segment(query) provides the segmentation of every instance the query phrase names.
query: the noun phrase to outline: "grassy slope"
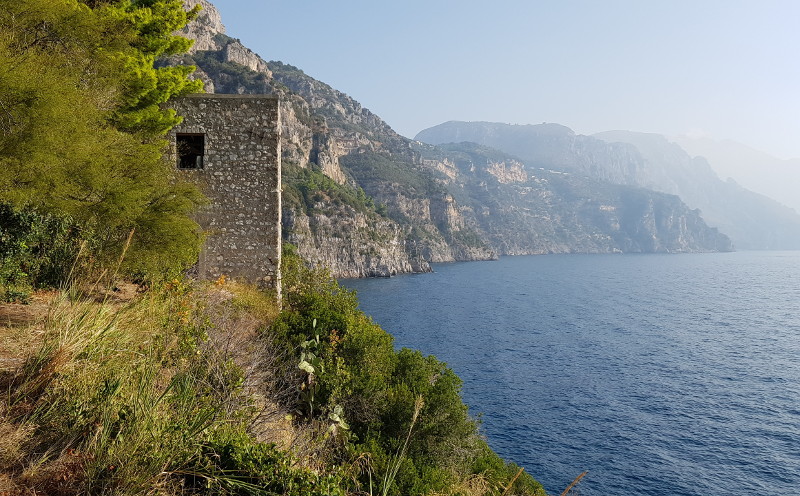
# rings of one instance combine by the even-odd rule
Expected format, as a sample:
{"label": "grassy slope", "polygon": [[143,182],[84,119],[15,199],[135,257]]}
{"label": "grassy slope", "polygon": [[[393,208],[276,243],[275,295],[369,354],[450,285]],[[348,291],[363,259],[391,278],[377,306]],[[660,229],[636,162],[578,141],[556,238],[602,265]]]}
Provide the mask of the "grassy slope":
{"label": "grassy slope", "polygon": [[[52,294],[49,301],[35,301],[35,312],[19,312],[20,306],[2,306],[0,315],[21,314],[14,322],[0,316],[0,357],[0,494],[381,494],[384,487],[388,494],[503,494],[518,468],[499,459],[479,436],[458,395],[460,381],[440,362],[412,351],[392,352],[391,338],[348,304],[356,299],[319,272],[305,270],[302,276],[290,278],[286,307],[280,315],[270,297],[252,288],[223,281],[198,287],[175,281],[159,289],[125,297],[86,298],[66,293]],[[332,330],[337,351],[316,351],[336,373],[312,377],[296,367],[301,351],[287,345],[292,322],[311,318],[317,311],[337,321],[338,331],[320,320],[315,330],[324,334]],[[506,494],[544,494],[540,486],[524,472]],[[304,408],[313,378],[322,386],[313,416]],[[386,370],[385,384],[360,383],[361,375],[375,377],[377,369]],[[457,433],[469,441],[456,444],[448,432],[454,424],[467,430]],[[377,363],[378,348],[389,343],[385,364]],[[371,411],[358,412],[356,406],[372,401]],[[425,369],[442,380],[424,376]]]}

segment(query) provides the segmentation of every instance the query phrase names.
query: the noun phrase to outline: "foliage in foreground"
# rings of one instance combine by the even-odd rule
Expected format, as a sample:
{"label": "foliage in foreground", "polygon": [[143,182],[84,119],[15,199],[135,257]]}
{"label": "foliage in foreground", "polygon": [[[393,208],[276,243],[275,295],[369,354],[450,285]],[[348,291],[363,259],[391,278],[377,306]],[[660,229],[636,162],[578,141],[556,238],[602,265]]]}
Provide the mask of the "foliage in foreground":
{"label": "foliage in foreground", "polygon": [[17,370],[0,373],[3,395],[0,399],[0,494],[119,494],[237,494],[344,495],[338,474],[323,475],[298,466],[291,455],[270,443],[258,442],[247,431],[254,414],[252,399],[245,393],[242,370],[214,337],[236,332],[237,319],[223,329],[212,323],[200,300],[187,286],[175,281],[159,291],[154,290],[129,304],[94,301],[65,294],[55,302],[45,325],[43,342]]}
{"label": "foliage in foreground", "polygon": [[[394,350],[391,336],[358,310],[356,294],[339,286],[323,269],[307,269],[290,248],[284,255],[284,310],[272,326],[272,333],[288,347],[304,349],[299,366],[303,380],[297,400],[305,416],[327,421],[340,437],[340,448],[329,453],[331,463],[353,463],[356,458],[368,457],[369,469],[362,473],[359,480],[363,487],[376,486],[385,494],[400,495],[449,494],[477,479],[483,481],[485,491],[479,494],[503,494],[510,482],[515,480],[509,494],[544,494],[540,485],[525,472],[515,479],[520,467],[505,462],[486,445],[460,396],[461,381],[452,370],[432,356],[408,349]],[[380,475],[392,472],[396,476],[382,482]],[[283,366],[298,368],[297,359]],[[344,420],[348,429],[342,429],[338,419]]]}
{"label": "foliage in foreground", "polygon": [[79,251],[82,236],[79,228],[67,217],[54,214],[40,214],[32,210],[19,211],[7,204],[0,203],[0,263],[0,302],[27,302],[33,288],[58,286],[74,264]]}
{"label": "foliage in foreground", "polygon": [[[65,293],[55,302],[44,325],[44,338],[20,368],[0,373],[0,494],[78,494],[379,495],[543,495],[541,487],[528,475],[499,458],[484,442],[459,395],[460,381],[442,362],[413,350],[394,351],[391,337],[356,309],[355,295],[341,288],[322,271],[306,268],[297,257],[286,256],[286,302],[279,314],[270,296],[225,281],[198,290],[177,281],[147,292],[128,303],[100,302]],[[292,442],[265,434],[265,404],[277,405],[278,422],[291,418]],[[265,318],[275,323],[265,330]]]}
{"label": "foliage in foreground", "polygon": [[[151,278],[184,268],[196,259],[199,240],[197,225],[187,216],[203,199],[196,189],[175,181],[173,167],[164,161],[164,135],[179,119],[174,112],[161,107],[171,97],[200,90],[200,83],[186,79],[193,67],[153,68],[155,58],[188,49],[190,41],[173,35],[195,12],[184,12],[181,0],[120,0],[112,1],[42,0],[0,1],[0,121],[0,201],[23,218],[57,216],[69,219],[95,257],[114,261],[123,250],[130,232],[135,232],[123,270],[141,277]],[[19,232],[25,222],[0,226],[0,237]],[[30,285],[40,284],[31,274]]]}

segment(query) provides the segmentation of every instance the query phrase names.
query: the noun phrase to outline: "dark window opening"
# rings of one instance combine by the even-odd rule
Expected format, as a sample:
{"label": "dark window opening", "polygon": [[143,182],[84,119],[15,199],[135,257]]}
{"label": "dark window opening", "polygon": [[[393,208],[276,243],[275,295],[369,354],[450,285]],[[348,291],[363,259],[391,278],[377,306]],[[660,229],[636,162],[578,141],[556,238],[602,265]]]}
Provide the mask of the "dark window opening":
{"label": "dark window opening", "polygon": [[204,134],[177,134],[176,139],[178,162],[178,168],[183,169],[203,169],[203,164],[205,143]]}

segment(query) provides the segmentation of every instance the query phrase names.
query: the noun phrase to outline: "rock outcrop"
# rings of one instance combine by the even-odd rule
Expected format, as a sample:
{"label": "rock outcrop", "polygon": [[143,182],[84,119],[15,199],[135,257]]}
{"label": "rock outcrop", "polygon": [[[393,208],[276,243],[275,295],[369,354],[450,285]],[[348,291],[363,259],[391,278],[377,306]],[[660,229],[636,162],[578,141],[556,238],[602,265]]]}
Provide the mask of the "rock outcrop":
{"label": "rock outcrop", "polygon": [[325,211],[308,214],[289,209],[284,212],[283,225],[287,233],[285,240],[297,247],[300,254],[305,259],[329,268],[338,277],[350,278],[369,277],[388,277],[403,273],[420,272],[430,272],[430,266],[422,256],[408,257],[406,234],[397,224],[387,219],[377,219],[345,207],[337,208],[323,201],[318,206]]}
{"label": "rock outcrop", "polygon": [[468,141],[498,149],[518,157],[531,166],[563,171],[617,184],[641,187],[679,196],[690,208],[700,210],[705,221],[729,235],[737,247],[745,249],[800,249],[800,215],[768,198],[746,190],[732,182],[722,182],[702,157],[692,157],[679,146],[660,135],[622,131],[599,133],[592,136],[577,135],[570,129],[557,124],[526,125],[522,126],[497,123],[452,121],[421,131],[415,138],[426,143],[435,144]]}
{"label": "rock outcrop", "polygon": [[189,52],[194,53],[199,51],[218,50],[222,49],[222,44],[216,39],[218,34],[225,34],[225,28],[222,22],[220,13],[212,3],[206,0],[184,0],[184,5],[188,8],[193,8],[198,5],[202,8],[197,17],[182,30],[180,34],[195,41]]}
{"label": "rock outcrop", "polygon": [[677,196],[658,193],[641,188],[596,181],[581,175],[525,166],[520,160],[470,142],[437,146],[417,145],[432,170],[440,170],[444,164],[454,164],[455,173],[448,174],[444,180],[452,191],[460,191],[461,222],[474,225],[500,255],[517,255],[551,253],[667,252],[728,251],[732,249],[731,241],[717,230],[706,226],[698,211],[690,209]]}

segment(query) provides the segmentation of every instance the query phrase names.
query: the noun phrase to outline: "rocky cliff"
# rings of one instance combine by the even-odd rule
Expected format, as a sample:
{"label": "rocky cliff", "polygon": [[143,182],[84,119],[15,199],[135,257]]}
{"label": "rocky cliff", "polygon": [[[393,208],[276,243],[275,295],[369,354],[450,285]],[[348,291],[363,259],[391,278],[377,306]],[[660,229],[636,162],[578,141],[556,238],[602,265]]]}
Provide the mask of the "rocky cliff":
{"label": "rocky cliff", "polygon": [[[209,91],[228,93],[270,93],[282,96],[282,154],[285,186],[284,235],[286,241],[296,244],[300,253],[308,260],[330,266],[334,274],[341,277],[358,277],[430,270],[428,261],[483,260],[497,257],[489,247],[462,244],[457,236],[465,229],[445,206],[452,200],[445,190],[438,187],[428,171],[417,163],[409,140],[398,135],[381,119],[350,97],[308,76],[296,67],[279,62],[267,62],[226,34],[218,12],[206,0],[187,0],[187,5],[200,3],[204,8],[201,14],[183,33],[200,41],[188,56],[170,62],[195,64]],[[360,193],[369,198],[372,206],[354,213],[352,199]],[[385,170],[379,164],[390,164]]]}
{"label": "rocky cliff", "polygon": [[690,207],[701,211],[704,220],[729,235],[737,247],[747,249],[800,249],[800,216],[770,199],[746,190],[734,183],[721,181],[705,160],[699,157],[692,157],[679,146],[660,135],[622,131],[600,133],[593,136],[576,135],[572,130],[557,124],[528,125],[524,126],[482,122],[460,122],[452,121],[420,132],[416,138],[427,143],[436,144],[463,141],[469,141],[496,148],[519,157],[532,166],[545,167],[618,184],[642,187],[679,196]]}
{"label": "rocky cliff", "polygon": [[471,142],[496,149],[521,159],[531,166],[572,172],[609,182],[648,187],[644,161],[634,146],[622,143],[610,143],[590,137],[575,134],[570,128],[559,124],[547,123],[535,125],[511,125],[499,123],[450,121],[422,131],[415,136],[416,140],[435,145],[448,143]]}
{"label": "rocky cliff", "polygon": [[459,191],[457,201],[462,207],[462,216],[475,227],[501,255],[515,255],[549,253],[680,252],[732,250],[729,238],[704,223],[698,211],[689,209],[677,196],[658,193],[641,188],[601,182],[577,174],[532,167],[513,157],[472,142],[438,146],[418,145],[427,164],[442,173],[451,191]]}
{"label": "rocky cliff", "polygon": [[[590,201],[597,182],[582,186],[583,199],[562,198],[563,189],[533,191],[531,184],[547,179],[557,183],[557,177],[532,177],[530,165],[503,158],[471,168],[442,152],[432,152],[395,133],[384,121],[350,97],[305,74],[302,70],[281,62],[268,62],[227,35],[216,8],[205,0],[186,0],[187,4],[202,4],[204,12],[184,32],[199,41],[189,55],[169,61],[196,65],[209,90],[224,93],[265,93],[281,95],[284,202],[284,236],[307,260],[328,265],[336,276],[359,277],[431,270],[427,262],[437,262],[492,259],[501,254],[598,251],[690,251],[715,249],[716,245],[686,230],[699,229],[680,202],[674,203],[649,192],[641,194],[652,200],[652,209],[619,210],[619,220],[593,224],[578,215],[583,201]],[[650,232],[659,242],[645,242],[627,231],[639,214],[643,225],[639,233]],[[539,194],[551,199],[535,206],[540,215],[510,215],[531,210],[525,199]],[[576,229],[607,237],[601,243],[582,233],[572,232]],[[549,206],[565,204],[564,212],[548,211]],[[490,194],[481,191],[495,188],[495,183],[502,187]],[[627,151],[623,145],[602,145]],[[673,229],[672,222],[687,229]]]}
{"label": "rocky cliff", "polygon": [[710,224],[718,227],[732,238],[737,247],[744,249],[800,249],[800,215],[791,209],[767,197],[745,189],[733,181],[721,181],[704,157],[692,157],[680,146],[661,135],[623,131],[614,131],[593,135],[608,142],[626,143],[635,146],[641,155],[646,168],[653,178],[650,187],[660,191],[667,191],[678,195],[689,205],[702,211],[704,219]]}

